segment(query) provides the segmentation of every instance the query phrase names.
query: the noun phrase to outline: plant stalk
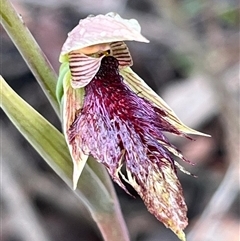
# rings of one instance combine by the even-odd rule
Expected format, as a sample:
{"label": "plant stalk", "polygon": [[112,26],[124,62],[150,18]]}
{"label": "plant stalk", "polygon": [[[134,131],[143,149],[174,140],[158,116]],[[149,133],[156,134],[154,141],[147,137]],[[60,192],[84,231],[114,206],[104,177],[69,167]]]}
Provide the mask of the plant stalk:
{"label": "plant stalk", "polygon": [[[72,185],[71,179],[72,177],[72,162],[66,143],[62,134],[29,105],[9,87],[2,77],[0,75],[0,106],[20,132],[38,152],[58,175],[71,187]],[[127,229],[122,215],[116,194],[109,176],[104,167],[91,158],[89,158],[89,164],[87,163],[81,175],[76,192],[79,197],[85,204],[89,210],[93,218],[96,222],[103,236],[105,241],[121,240],[122,241],[129,241]]]}
{"label": "plant stalk", "polygon": [[[0,84],[1,106],[14,124],[18,129],[60,177],[70,186],[72,185],[71,181],[72,173],[72,162],[63,136],[52,126],[47,125],[46,120],[16,94],[6,83],[0,75]],[[94,160],[88,160],[89,166],[87,163],[80,178],[76,193],[88,208],[92,216],[96,222],[103,236],[105,241],[129,241],[128,232],[122,215],[117,197],[112,183],[108,174],[103,166],[99,164]],[[7,0],[1,0],[0,5],[0,21],[32,72],[54,109],[60,119],[60,109],[55,94],[57,79],[56,74],[51,65],[26,26],[22,18],[15,10],[11,3]],[[31,141],[32,132],[41,137]],[[54,143],[51,139],[51,133],[58,137]],[[26,107],[28,109],[24,115],[23,111]],[[40,121],[41,125],[36,124],[37,119]],[[49,144],[44,148],[44,141]],[[28,123],[28,129],[24,123]],[[28,111],[31,115],[27,114]]]}
{"label": "plant stalk", "polygon": [[0,5],[0,19],[1,23],[27,64],[47,97],[58,116],[60,115],[59,106],[55,94],[56,85],[57,81],[57,76],[51,65],[39,46],[26,26],[23,20],[19,14],[15,10],[12,4],[7,0],[1,0]]}

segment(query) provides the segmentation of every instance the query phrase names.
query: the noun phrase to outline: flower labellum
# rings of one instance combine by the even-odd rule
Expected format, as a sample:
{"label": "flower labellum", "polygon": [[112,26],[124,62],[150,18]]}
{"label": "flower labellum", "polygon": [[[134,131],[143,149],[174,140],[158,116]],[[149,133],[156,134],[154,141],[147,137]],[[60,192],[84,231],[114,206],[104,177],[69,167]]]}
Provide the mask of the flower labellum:
{"label": "flower labellum", "polygon": [[[178,168],[188,174],[181,165],[173,159],[172,154],[186,161],[180,151],[169,142],[163,132],[167,132],[177,135],[187,137],[187,134],[194,134],[205,135],[190,128],[183,124],[167,104],[136,74],[129,68],[133,63],[130,53],[124,41],[132,41],[149,42],[140,32],[140,26],[136,20],[124,20],[117,14],[109,13],[105,15],[90,16],[80,21],[78,25],[69,33],[66,41],[63,46],[60,58],[61,65],[57,90],[57,97],[62,106],[63,130],[73,161],[74,168],[73,177],[73,185],[75,190],[79,178],[86,162],[90,155],[105,166],[114,181],[128,193],[123,181],[131,185],[143,200],[149,211],[159,220],[172,230],[181,240],[185,240],[184,229],[188,223],[186,215],[187,209],[184,199],[181,185],[176,174]],[[125,170],[126,175],[121,171]]]}

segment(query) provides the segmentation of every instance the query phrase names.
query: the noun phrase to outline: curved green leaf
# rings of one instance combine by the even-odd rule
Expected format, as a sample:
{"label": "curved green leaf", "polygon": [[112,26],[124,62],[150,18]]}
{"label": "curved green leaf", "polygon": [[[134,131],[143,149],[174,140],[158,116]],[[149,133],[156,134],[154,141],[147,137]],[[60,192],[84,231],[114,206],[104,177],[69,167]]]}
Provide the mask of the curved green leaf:
{"label": "curved green leaf", "polygon": [[[72,186],[71,180],[72,178],[72,163],[70,155],[63,136],[60,132],[14,92],[0,76],[1,94],[1,106],[2,108],[9,118],[21,133],[52,168],[69,186]],[[92,213],[97,212],[113,212],[113,201],[109,192],[101,180],[90,167],[86,164],[80,179],[77,192],[85,203],[86,203]],[[109,179],[107,172],[104,178]]]}
{"label": "curved green leaf", "polygon": [[10,1],[5,0],[1,0],[0,5],[0,21],[7,33],[12,40],[32,72],[41,87],[55,111],[59,116],[59,107],[55,93],[56,86],[57,80],[57,76],[51,65],[39,46],[28,29],[21,15],[16,12],[13,6]]}

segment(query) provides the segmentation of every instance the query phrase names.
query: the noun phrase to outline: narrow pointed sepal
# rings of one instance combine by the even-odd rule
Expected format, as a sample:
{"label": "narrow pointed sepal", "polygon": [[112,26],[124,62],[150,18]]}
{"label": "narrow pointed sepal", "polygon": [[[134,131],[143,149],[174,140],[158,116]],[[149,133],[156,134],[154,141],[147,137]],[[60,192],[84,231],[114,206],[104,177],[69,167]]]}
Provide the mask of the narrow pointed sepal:
{"label": "narrow pointed sepal", "polygon": [[83,105],[84,97],[84,88],[74,89],[71,84],[71,74],[69,68],[67,72],[64,67],[65,73],[64,77],[60,72],[60,77],[62,78],[62,82],[63,94],[61,102],[62,104],[62,117],[63,131],[73,162],[73,189],[76,189],[78,180],[89,156],[84,154],[79,145],[79,143],[74,142],[70,142],[70,139],[68,131],[74,120],[76,116],[81,114],[81,109]]}
{"label": "narrow pointed sepal", "polygon": [[131,88],[131,90],[138,94],[139,96],[144,98],[151,102],[152,103],[166,113],[165,119],[177,129],[183,133],[184,134],[189,134],[205,136],[209,137],[210,135],[197,131],[185,125],[177,116],[174,112],[161,97],[152,90],[133,70],[129,67],[121,69],[120,68],[120,73],[123,77],[124,78],[124,82]]}
{"label": "narrow pointed sepal", "polygon": [[77,184],[83,169],[86,163],[89,156],[82,153],[81,150],[78,150],[79,154],[78,158],[74,160],[73,165],[73,189],[75,190],[77,188]]}

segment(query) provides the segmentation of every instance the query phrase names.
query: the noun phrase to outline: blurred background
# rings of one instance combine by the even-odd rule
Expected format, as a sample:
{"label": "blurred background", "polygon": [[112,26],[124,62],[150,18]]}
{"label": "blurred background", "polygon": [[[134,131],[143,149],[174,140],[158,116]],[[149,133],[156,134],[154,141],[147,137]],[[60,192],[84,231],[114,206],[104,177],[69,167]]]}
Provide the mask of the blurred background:
{"label": "blurred background", "polygon": [[[174,109],[182,121],[193,128],[211,135],[211,138],[201,137],[194,137],[195,141],[170,137],[175,145],[181,149],[185,157],[195,163],[194,167],[183,163],[187,170],[199,177],[195,178],[179,172],[179,178],[182,184],[188,208],[189,225],[186,230],[188,241],[237,241],[240,237],[239,180],[239,108],[240,89],[239,81],[239,2],[235,0],[82,0],[75,1],[57,0],[14,0],[13,4],[45,53],[56,71],[59,67],[58,57],[68,32],[77,25],[80,19],[92,14],[106,13],[112,11],[119,13],[124,18],[136,18],[142,27],[142,34],[150,40],[149,44],[132,42],[128,45],[134,61],[133,69]],[[20,134],[1,110],[1,219],[0,241],[102,241],[101,236],[89,213],[72,192],[41,158]],[[0,67],[1,74],[12,87],[28,102],[52,123],[60,129],[60,124],[55,114],[34,78],[13,44],[0,25]],[[132,241],[178,241],[177,237],[148,212],[140,198],[133,199],[116,185],[115,186]]]}

